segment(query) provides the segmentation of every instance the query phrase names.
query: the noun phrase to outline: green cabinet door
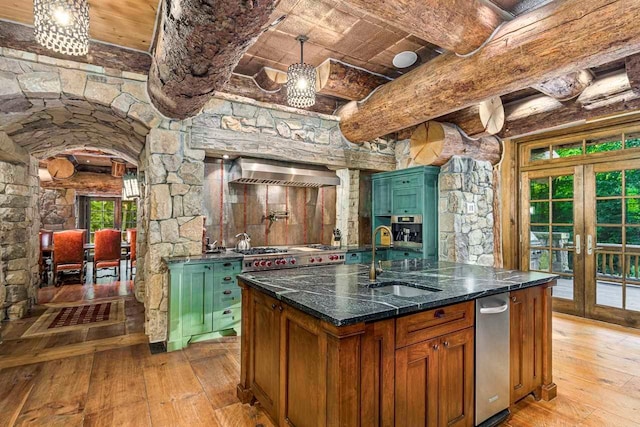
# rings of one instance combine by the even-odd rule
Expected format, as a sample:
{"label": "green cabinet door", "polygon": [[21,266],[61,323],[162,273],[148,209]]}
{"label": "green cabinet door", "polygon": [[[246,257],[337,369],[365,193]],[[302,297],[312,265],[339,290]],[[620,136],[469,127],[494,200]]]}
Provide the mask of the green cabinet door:
{"label": "green cabinet door", "polygon": [[390,216],[392,213],[392,178],[380,178],[372,181],[373,191],[373,206],[374,216]]}
{"label": "green cabinet door", "polygon": [[182,317],[183,335],[185,336],[201,334],[213,331],[214,291],[214,283],[213,266],[208,264],[195,264],[191,265],[185,265],[182,280]]}
{"label": "green cabinet door", "polygon": [[423,204],[424,188],[422,187],[411,187],[407,188],[393,188],[393,215],[416,214],[422,214],[424,210]]}

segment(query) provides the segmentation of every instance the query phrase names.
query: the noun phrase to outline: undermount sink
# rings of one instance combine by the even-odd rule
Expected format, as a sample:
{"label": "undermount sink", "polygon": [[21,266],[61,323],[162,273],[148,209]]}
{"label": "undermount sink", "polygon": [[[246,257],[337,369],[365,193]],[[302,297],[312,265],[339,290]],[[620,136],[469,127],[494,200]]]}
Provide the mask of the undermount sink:
{"label": "undermount sink", "polygon": [[367,286],[375,292],[385,294],[390,294],[401,297],[416,297],[430,294],[435,292],[439,292],[442,290],[425,286],[421,286],[405,282],[391,281],[393,282],[386,282],[371,284]]}

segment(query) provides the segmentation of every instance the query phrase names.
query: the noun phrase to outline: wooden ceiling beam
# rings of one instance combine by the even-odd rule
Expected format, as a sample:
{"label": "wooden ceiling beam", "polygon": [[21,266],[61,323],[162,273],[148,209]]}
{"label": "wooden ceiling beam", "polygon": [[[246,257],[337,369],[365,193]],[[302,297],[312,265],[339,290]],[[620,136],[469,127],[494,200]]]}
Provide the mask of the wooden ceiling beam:
{"label": "wooden ceiling beam", "polygon": [[637,55],[632,55],[625,58],[625,69],[627,76],[629,80],[630,88],[635,92],[640,92],[640,54],[635,54]]}
{"label": "wooden ceiling beam", "polygon": [[277,0],[258,0],[248,1],[226,0],[219,1],[183,0],[179,2],[164,1],[156,44],[153,54],[153,61],[149,74],[148,88],[151,99],[160,112],[169,117],[180,119],[195,115],[213,95],[214,91],[222,89],[231,77],[233,70],[247,50],[268,27],[270,16],[278,2]]}
{"label": "wooden ceiling beam", "polygon": [[478,0],[407,0],[385,1],[355,0],[346,0],[346,3],[356,7],[394,27],[401,29],[447,50],[461,54],[467,54],[482,45],[491,35],[495,29],[503,20],[496,10]]}
{"label": "wooden ceiling beam", "polygon": [[560,101],[567,101],[578,97],[586,88],[590,86],[594,79],[594,75],[588,70],[579,70],[565,75],[541,82],[532,86],[535,89],[542,93]]}
{"label": "wooden ceiling beam", "polygon": [[640,13],[640,3],[633,0],[594,0],[587,2],[579,0],[568,0],[561,2],[554,2],[505,24],[491,41],[473,57],[461,58],[451,53],[444,54],[382,87],[361,103],[351,102],[341,109],[341,129],[346,138],[355,142],[368,140],[421,123],[480,102],[486,99],[516,91],[553,78],[622,58],[640,51],[640,27],[634,21],[633,16]]}
{"label": "wooden ceiling beam", "polygon": [[317,67],[318,82],[317,87],[318,93],[348,100],[361,100],[365,98],[378,87],[391,81],[391,79],[381,75],[375,74],[363,69],[332,59],[328,59]]}
{"label": "wooden ceiling beam", "polygon": [[151,62],[151,57],[148,53],[124,48],[108,44],[104,44],[93,40],[89,43],[89,53],[85,56],[69,56],[56,53],[42,46],[34,39],[34,27],[0,20],[0,46],[12,49],[29,52],[50,57],[94,65],[147,75]]}

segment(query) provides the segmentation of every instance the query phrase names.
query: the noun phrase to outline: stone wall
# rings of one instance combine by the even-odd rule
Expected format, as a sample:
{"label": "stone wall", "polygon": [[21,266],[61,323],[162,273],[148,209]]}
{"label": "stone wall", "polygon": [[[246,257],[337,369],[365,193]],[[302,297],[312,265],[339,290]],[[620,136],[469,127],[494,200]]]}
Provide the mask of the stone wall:
{"label": "stone wall", "polygon": [[39,251],[38,240],[39,221],[37,209],[38,193],[37,161],[32,158],[28,164],[16,164],[0,161],[0,320],[7,318],[11,320],[19,319],[25,315],[35,300],[38,281],[38,255]]}
{"label": "stone wall", "polygon": [[148,135],[146,147],[140,160],[140,168],[144,175],[145,188],[144,199],[148,214],[143,214],[144,220],[148,223],[143,225],[147,246],[143,261],[144,277],[143,289],[147,323],[146,332],[151,342],[166,341],[167,333],[168,288],[168,272],[164,257],[197,255],[202,253],[202,233],[203,221],[202,213],[205,151],[190,149],[184,132],[164,129],[152,129]]}
{"label": "stone wall", "polygon": [[489,162],[477,161],[469,158],[453,157],[448,163],[442,166],[439,178],[439,230],[440,236],[439,247],[441,260],[493,266],[494,262],[493,217],[493,176],[492,167]]}
{"label": "stone wall", "polygon": [[59,188],[53,189],[41,188],[39,194],[39,207],[41,228],[54,231],[73,229],[77,227],[76,214],[76,191],[72,189]]}

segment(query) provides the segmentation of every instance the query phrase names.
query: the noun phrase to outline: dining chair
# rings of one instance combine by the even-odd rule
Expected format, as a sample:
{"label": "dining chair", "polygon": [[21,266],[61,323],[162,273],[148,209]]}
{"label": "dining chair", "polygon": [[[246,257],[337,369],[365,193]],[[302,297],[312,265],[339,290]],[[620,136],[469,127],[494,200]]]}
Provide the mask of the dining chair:
{"label": "dining chair", "polygon": [[132,280],[133,274],[133,268],[136,267],[136,249],[137,233],[137,229],[133,228],[127,230],[127,240],[130,245],[129,258],[129,280]]}
{"label": "dining chair", "polygon": [[61,284],[58,278],[58,272],[79,270],[81,284],[84,284],[84,269],[85,265],[84,252],[84,247],[86,230],[67,230],[53,233],[53,272],[55,285],[57,288]]}
{"label": "dining chair", "polygon": [[96,284],[97,280],[97,271],[100,269],[106,269],[115,268],[116,275],[116,279],[119,280],[121,253],[121,240],[122,236],[120,230],[110,229],[103,229],[95,231],[94,240],[95,246],[94,250],[93,283]]}

